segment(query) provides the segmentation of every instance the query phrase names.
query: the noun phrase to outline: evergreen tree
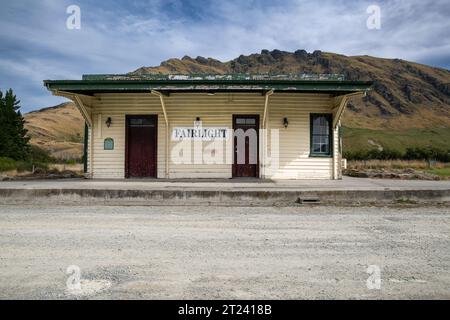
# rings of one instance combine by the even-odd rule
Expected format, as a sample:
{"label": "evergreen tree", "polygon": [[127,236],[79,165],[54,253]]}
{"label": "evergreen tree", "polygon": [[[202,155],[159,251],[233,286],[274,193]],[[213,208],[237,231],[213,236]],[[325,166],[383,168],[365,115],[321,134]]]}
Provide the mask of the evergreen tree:
{"label": "evergreen tree", "polygon": [[30,138],[27,135],[27,131],[24,127],[25,121],[20,112],[20,101],[18,101],[11,88],[9,89],[4,96],[0,90],[0,156],[7,157],[17,160],[23,160],[28,157],[30,150],[28,143]]}
{"label": "evergreen tree", "polygon": [[3,93],[0,89],[0,157],[5,156],[7,148],[7,134],[5,128],[5,115],[4,117],[5,111],[5,105],[3,95]]}

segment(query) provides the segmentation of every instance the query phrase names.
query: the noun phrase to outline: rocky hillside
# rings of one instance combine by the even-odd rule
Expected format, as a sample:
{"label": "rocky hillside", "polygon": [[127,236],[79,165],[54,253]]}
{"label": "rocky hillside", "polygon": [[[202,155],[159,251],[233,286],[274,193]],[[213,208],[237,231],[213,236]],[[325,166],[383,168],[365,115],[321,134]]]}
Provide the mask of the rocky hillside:
{"label": "rocky hillside", "polygon": [[366,56],[348,56],[318,51],[307,53],[304,49],[293,52],[262,50],[260,54],[254,54],[247,56],[242,55],[235,59],[227,62],[223,62],[210,58],[199,57],[193,58],[186,56],[181,59],[171,59],[163,62],[157,67],[143,67],[133,72],[134,74],[155,73],[306,73],[332,73],[343,74],[347,80],[374,80],[374,90],[363,99],[356,99],[350,103],[348,112],[345,117],[345,125],[349,127],[371,129],[377,130],[382,129],[439,128],[450,127],[450,71],[398,59],[385,59]]}
{"label": "rocky hillside", "polygon": [[64,159],[78,159],[82,156],[83,144],[83,139],[84,121],[78,110],[73,103],[64,103],[57,106],[46,108],[25,114],[26,126],[31,137],[30,143],[37,145],[50,152],[54,157]]}

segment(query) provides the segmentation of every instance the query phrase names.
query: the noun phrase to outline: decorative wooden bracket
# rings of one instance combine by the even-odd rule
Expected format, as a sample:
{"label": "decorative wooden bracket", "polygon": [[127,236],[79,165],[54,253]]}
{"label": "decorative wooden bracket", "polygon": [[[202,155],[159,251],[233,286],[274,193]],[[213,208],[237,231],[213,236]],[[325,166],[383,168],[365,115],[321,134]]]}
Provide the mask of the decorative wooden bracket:
{"label": "decorative wooden bracket", "polygon": [[163,93],[160,92],[155,90],[151,90],[151,94],[159,97],[165,121],[165,131],[166,135],[165,148],[165,177],[169,179],[169,144],[170,140],[169,129],[169,120],[167,115],[164,97]]}
{"label": "decorative wooden bracket", "polygon": [[56,96],[61,96],[69,99],[73,101],[79,110],[87,124],[89,128],[92,128],[92,118],[90,114],[91,107],[87,107],[83,102],[80,97],[81,96],[87,97],[91,99],[97,99],[98,101],[98,98],[67,92],[63,91],[55,90],[51,92]]}
{"label": "decorative wooden bracket", "polygon": [[365,95],[365,92],[356,92],[358,93],[353,93],[345,95],[335,97],[334,100],[334,108],[332,109],[333,113],[333,129],[337,129],[336,128],[346,108],[349,99],[353,97]]}

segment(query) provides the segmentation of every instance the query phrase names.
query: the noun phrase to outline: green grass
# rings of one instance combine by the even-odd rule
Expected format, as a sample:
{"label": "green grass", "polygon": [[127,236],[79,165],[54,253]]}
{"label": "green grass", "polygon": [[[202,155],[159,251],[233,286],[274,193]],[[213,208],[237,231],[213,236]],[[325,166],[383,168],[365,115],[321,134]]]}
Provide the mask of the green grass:
{"label": "green grass", "polygon": [[10,171],[17,170],[17,172],[27,172],[25,171],[31,172],[33,169],[33,164],[35,168],[36,169],[44,170],[44,171],[48,170],[48,164],[44,163],[27,161],[16,161],[12,159],[5,157],[0,157],[0,172],[5,172]]}
{"label": "green grass", "polygon": [[0,157],[0,172],[2,172],[14,170],[16,169],[16,161],[15,161],[12,159],[5,157]]}
{"label": "green grass", "polygon": [[358,128],[343,127],[343,151],[371,150],[377,147],[369,143],[369,140],[373,141],[375,144],[380,145],[385,149],[394,150],[402,152],[405,152],[407,147],[420,147],[425,148],[432,146],[439,149],[448,150],[450,149],[450,128],[420,129],[416,129],[394,130],[390,129],[382,130],[374,130]]}
{"label": "green grass", "polygon": [[435,168],[427,169],[426,171],[429,173],[437,175],[441,177],[450,177],[450,167],[446,167],[444,168]]}

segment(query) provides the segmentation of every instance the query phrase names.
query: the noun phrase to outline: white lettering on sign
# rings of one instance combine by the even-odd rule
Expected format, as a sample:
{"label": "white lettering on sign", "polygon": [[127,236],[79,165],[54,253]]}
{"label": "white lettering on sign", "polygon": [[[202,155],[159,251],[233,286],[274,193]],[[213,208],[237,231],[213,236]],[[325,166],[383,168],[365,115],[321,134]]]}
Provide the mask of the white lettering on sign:
{"label": "white lettering on sign", "polygon": [[178,128],[173,128],[172,133],[172,141],[178,141],[189,140],[202,141],[223,140],[227,140],[229,136],[229,128],[203,127],[196,127],[192,128],[184,127],[176,127]]}

